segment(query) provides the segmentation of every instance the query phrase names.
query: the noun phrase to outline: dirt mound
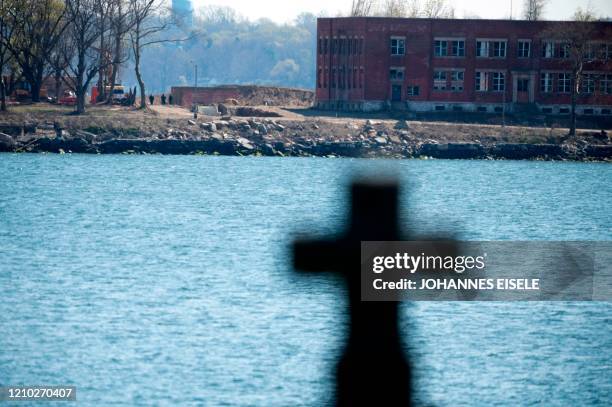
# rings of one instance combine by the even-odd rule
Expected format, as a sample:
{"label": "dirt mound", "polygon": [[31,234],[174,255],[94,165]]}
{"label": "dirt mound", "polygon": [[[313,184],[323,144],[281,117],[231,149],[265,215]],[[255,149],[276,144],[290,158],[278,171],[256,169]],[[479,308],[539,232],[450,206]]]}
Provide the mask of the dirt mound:
{"label": "dirt mound", "polygon": [[213,87],[172,87],[172,94],[177,104],[187,108],[194,104],[207,105],[222,103],[228,105],[253,106],[276,106],[299,107],[310,107],[314,102],[314,92],[310,90],[290,88],[262,86],[248,85],[224,85]]}

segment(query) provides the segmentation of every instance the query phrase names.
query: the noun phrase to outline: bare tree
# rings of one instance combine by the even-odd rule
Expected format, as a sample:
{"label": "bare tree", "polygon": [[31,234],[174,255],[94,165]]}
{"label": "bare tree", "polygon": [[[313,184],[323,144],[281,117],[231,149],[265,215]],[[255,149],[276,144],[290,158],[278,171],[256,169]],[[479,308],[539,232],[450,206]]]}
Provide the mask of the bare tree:
{"label": "bare tree", "polygon": [[110,18],[110,23],[113,52],[111,67],[110,86],[110,90],[105,103],[111,104],[118,72],[120,65],[128,59],[128,54],[125,49],[125,42],[127,33],[132,29],[132,21],[130,18],[129,8],[125,0],[112,0],[114,4]]}
{"label": "bare tree", "polygon": [[523,16],[525,20],[532,21],[537,21],[543,19],[543,14],[544,8],[548,0],[524,0],[524,5]]}
{"label": "bare tree", "polygon": [[[574,22],[565,24],[557,24],[546,30],[541,34],[543,38],[553,40],[559,43],[562,50],[563,54],[568,60],[571,71],[572,84],[571,87],[571,115],[569,135],[575,135],[576,129],[576,110],[577,98],[581,94],[584,75],[583,73],[585,66],[593,62],[596,57],[594,50],[592,48],[592,41],[595,37],[597,33],[597,29],[591,22],[597,20],[593,12],[588,10],[583,10],[579,8],[574,15]],[[608,36],[612,35],[612,32],[607,32]]]}
{"label": "bare tree", "polygon": [[140,64],[143,51],[148,46],[161,43],[186,41],[194,37],[198,33],[193,32],[178,39],[171,39],[160,35],[175,24],[171,17],[167,15],[163,0],[129,0],[130,14],[132,20],[129,35],[131,48],[134,58],[134,68],[140,91],[140,108],[146,108],[146,100],[145,85],[140,68]]}
{"label": "bare tree", "polygon": [[96,0],[96,4],[99,35],[98,46],[98,78],[97,85],[98,92],[97,101],[101,101],[106,99],[106,86],[109,80],[108,69],[111,64],[112,58],[112,54],[110,40],[107,36],[109,33],[110,21],[110,17],[116,5],[116,1],[112,0]]}
{"label": "bare tree", "polygon": [[454,18],[454,8],[447,4],[446,0],[426,0],[423,6],[421,13],[422,16],[428,18]]}
{"label": "bare tree", "polygon": [[70,61],[66,70],[73,77],[70,81],[66,81],[66,84],[75,91],[77,100],[77,114],[85,113],[85,98],[88,86],[98,73],[100,69],[99,48],[100,32],[101,5],[99,0],[66,0],[67,15],[71,22],[68,32],[68,39],[71,43],[71,47],[74,51],[74,57],[70,58],[66,55],[66,60]]}
{"label": "bare tree", "polygon": [[406,17],[408,13],[408,2],[405,0],[385,0],[382,6],[382,14],[387,17]]}
{"label": "bare tree", "polygon": [[71,61],[74,55],[74,50],[72,46],[72,42],[70,38],[68,38],[68,32],[65,31],[56,44],[56,45],[49,56],[48,61],[52,76],[54,77],[55,85],[55,96],[59,101],[60,95],[60,91],[62,83],[66,78],[64,78],[65,72],[68,68]]}
{"label": "bare tree", "polygon": [[0,111],[7,111],[6,98],[7,88],[4,77],[5,69],[12,57],[8,48],[8,43],[12,42],[13,34],[13,27],[8,24],[8,12],[7,5],[5,0],[0,0]]}
{"label": "bare tree", "polygon": [[47,61],[52,50],[70,22],[66,17],[66,8],[61,0],[32,0],[24,2],[17,0],[4,0],[7,4],[7,22],[13,29],[13,36],[19,40],[6,42],[6,44],[24,77],[30,85],[31,97],[33,102],[39,102],[41,89],[47,67]]}
{"label": "bare tree", "polygon": [[419,0],[407,0],[406,3],[406,17],[415,18],[420,16],[421,12],[421,6]]}
{"label": "bare tree", "polygon": [[375,10],[375,6],[376,0],[352,0],[351,10],[350,12],[350,16],[368,16],[372,15]]}

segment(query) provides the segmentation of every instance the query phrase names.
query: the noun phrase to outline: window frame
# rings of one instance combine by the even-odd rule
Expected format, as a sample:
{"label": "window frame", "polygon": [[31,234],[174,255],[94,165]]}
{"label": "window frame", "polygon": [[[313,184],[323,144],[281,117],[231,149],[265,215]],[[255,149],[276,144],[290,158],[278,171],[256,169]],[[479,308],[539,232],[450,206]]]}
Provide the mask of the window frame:
{"label": "window frame", "polygon": [[[522,59],[532,58],[531,57],[531,40],[527,39],[519,39],[517,42],[517,58]],[[526,56],[525,53],[525,49],[526,49]]]}
{"label": "window frame", "polygon": [[549,72],[541,72],[540,77],[540,93],[552,93],[554,87],[553,80],[553,73]]}
{"label": "window frame", "polygon": [[[504,92],[506,89],[505,84],[505,72],[499,71],[494,71],[491,75],[491,91],[494,92]],[[497,74],[497,79],[496,77]]]}
{"label": "window frame", "polygon": [[[406,42],[405,37],[399,36],[391,36],[390,39],[390,48],[391,56],[404,56],[406,52]],[[394,41],[396,41],[396,43],[394,46]],[[400,47],[400,43],[401,41],[401,45]],[[400,52],[401,49],[401,54]]]}
{"label": "window frame", "polygon": [[[395,82],[403,81],[405,78],[405,67],[399,67],[391,66],[389,69],[389,80]],[[395,72],[395,76],[394,78],[392,72]],[[397,75],[401,73],[401,75]]]}
{"label": "window frame", "polygon": [[444,57],[448,56],[448,44],[447,40],[434,40],[434,56],[437,57]]}
{"label": "window frame", "polygon": [[475,91],[478,92],[487,92],[489,88],[488,81],[489,76],[487,71],[477,70],[475,72]]}
{"label": "window frame", "polygon": [[571,74],[569,73],[564,72],[560,72],[558,73],[557,74],[557,93],[565,94],[569,94],[570,93],[572,88],[571,79]]}

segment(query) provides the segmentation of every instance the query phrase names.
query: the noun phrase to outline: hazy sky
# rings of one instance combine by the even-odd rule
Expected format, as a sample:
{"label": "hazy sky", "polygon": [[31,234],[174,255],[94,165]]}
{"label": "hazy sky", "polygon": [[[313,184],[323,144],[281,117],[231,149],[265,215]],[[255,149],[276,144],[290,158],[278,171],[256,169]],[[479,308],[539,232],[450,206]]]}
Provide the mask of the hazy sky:
{"label": "hazy sky", "polygon": [[[345,12],[350,8],[351,0],[192,0],[195,9],[207,5],[219,5],[232,7],[248,18],[253,20],[264,17],[280,22],[291,21],[298,13],[306,11],[315,14],[335,15],[339,12]],[[510,13],[511,0],[449,0],[456,10],[456,15],[461,18],[464,14],[477,15],[483,18],[506,18]],[[612,16],[612,0],[549,0],[545,10],[545,18],[553,20],[568,19],[578,6],[585,8],[590,4],[598,14]],[[521,14],[523,0],[512,0],[513,15],[517,16]]]}

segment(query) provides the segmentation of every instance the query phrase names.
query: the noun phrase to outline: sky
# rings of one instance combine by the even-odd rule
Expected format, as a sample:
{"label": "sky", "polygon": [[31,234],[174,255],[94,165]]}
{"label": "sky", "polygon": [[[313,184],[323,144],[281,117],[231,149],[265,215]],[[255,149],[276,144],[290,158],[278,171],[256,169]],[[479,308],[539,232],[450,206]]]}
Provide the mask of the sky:
{"label": "sky", "polygon": [[[236,10],[241,14],[252,20],[265,17],[280,23],[292,21],[296,15],[302,12],[310,12],[316,15],[322,14],[334,16],[341,12],[346,13],[350,8],[351,0],[192,0],[194,9],[204,6],[211,5],[227,6]],[[448,0],[454,7],[458,18],[467,15],[477,15],[483,18],[508,18],[512,4],[513,16],[520,16],[524,0]],[[545,9],[545,18],[551,20],[564,20],[570,18],[577,7],[586,8],[589,4],[599,14],[612,17],[612,0],[549,0]]]}

